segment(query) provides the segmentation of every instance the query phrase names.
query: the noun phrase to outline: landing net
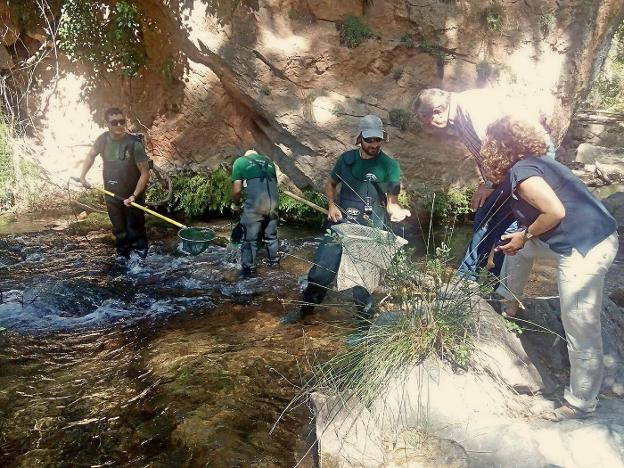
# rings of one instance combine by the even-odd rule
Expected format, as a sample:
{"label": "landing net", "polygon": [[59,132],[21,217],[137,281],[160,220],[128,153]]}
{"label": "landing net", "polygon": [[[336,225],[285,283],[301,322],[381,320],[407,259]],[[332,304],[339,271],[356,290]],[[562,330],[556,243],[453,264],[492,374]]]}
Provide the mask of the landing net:
{"label": "landing net", "polygon": [[362,225],[349,223],[337,224],[331,228],[340,237],[337,241],[341,243],[343,250],[341,261],[336,278],[337,290],[341,291],[356,286],[361,286],[372,292],[377,288],[384,273],[389,267],[393,258],[402,246],[407,244],[407,240],[390,232]]}

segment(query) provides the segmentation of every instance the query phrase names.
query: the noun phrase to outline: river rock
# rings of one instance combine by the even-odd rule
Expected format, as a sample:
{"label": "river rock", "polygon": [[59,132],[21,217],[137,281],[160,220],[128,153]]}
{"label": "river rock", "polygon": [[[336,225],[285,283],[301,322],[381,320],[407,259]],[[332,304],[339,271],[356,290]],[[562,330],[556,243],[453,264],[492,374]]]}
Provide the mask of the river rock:
{"label": "river rock", "polygon": [[[412,430],[412,438],[440,445],[439,440],[460,441],[467,456],[467,465],[473,467],[512,466],[520,468],[542,466],[589,467],[601,466],[624,467],[624,401],[602,397],[596,413],[589,420],[575,420],[553,423],[535,415],[553,409],[553,403],[538,395],[519,395],[501,376],[501,368],[508,365],[518,367],[512,374],[538,384],[539,378],[533,375],[524,353],[519,354],[515,362],[506,355],[516,349],[515,340],[501,339],[507,334],[502,317],[497,317],[492,310],[488,318],[487,306],[482,306],[479,318],[481,325],[479,341],[494,340],[494,349],[501,348],[506,352],[488,353],[484,351],[474,353],[475,365],[465,371],[453,369],[433,356],[390,379],[386,391],[366,409],[353,397],[344,405],[336,395],[330,398],[315,394],[313,399],[321,459],[343,463],[329,466],[387,467],[402,466],[464,466],[459,455],[446,464],[439,459],[432,465],[424,452],[424,445],[406,443],[406,431]],[[616,378],[623,347],[624,313],[611,301],[606,298],[603,312],[607,374]],[[525,301],[527,318],[558,330],[557,298],[542,298],[532,303]],[[551,352],[554,335],[549,334],[549,345],[535,359],[543,359]],[[540,372],[548,372],[549,366],[540,366]],[[563,356],[557,356],[558,364],[565,362]],[[436,435],[431,440],[426,434]]]}
{"label": "river rock", "polygon": [[624,226],[624,192],[616,192],[603,200],[603,203],[610,212],[617,222],[620,227]]}
{"label": "river rock", "polygon": [[610,164],[624,163],[624,148],[616,147],[608,147],[600,146],[589,143],[581,143],[577,149],[575,160],[586,164],[595,164],[596,162]]}

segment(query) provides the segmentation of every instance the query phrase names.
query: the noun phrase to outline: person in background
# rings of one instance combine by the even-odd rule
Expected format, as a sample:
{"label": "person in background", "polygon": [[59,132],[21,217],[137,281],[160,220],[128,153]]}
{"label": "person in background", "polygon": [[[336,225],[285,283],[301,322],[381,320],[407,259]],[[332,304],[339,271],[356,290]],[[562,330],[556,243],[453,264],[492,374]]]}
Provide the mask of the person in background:
{"label": "person in background", "polygon": [[552,258],[556,263],[561,315],[566,336],[570,365],[570,382],[565,391],[563,405],[544,417],[556,421],[585,417],[595,410],[603,373],[603,349],[600,320],[605,276],[618,250],[617,223],[603,205],[567,167],[544,155],[549,151],[545,132],[539,125],[507,116],[496,121],[488,127],[486,140],[482,149],[482,162],[493,182],[501,184],[507,178],[510,182],[513,211],[522,228],[516,232],[502,235],[502,239],[509,242],[496,248],[507,256],[501,274],[501,284],[496,292],[507,300],[504,305],[507,315],[514,316],[518,308],[518,298],[521,297],[535,258]]}
{"label": "person in background", "polygon": [[[505,231],[516,229],[510,206],[510,188],[507,180],[495,182],[484,166],[480,152],[489,125],[505,115],[520,115],[527,120],[532,120],[537,123],[543,120],[538,109],[527,106],[517,99],[513,99],[503,89],[476,89],[454,93],[432,88],[422,90],[414,101],[412,108],[416,117],[423,125],[440,129],[451,128],[460,139],[475,161],[480,176],[481,182],[472,197],[471,206],[475,212],[473,236],[466,249],[464,257],[458,269],[460,276],[473,280],[478,279],[481,268],[485,267],[489,255],[496,242]],[[496,253],[491,273],[498,276],[505,256]],[[549,157],[554,158],[554,148],[548,135],[544,131]]]}
{"label": "person in background", "polygon": [[119,108],[113,107],[106,110],[104,115],[108,129],[97,138],[87,154],[83,163],[80,180],[84,187],[90,187],[86,177],[97,156],[101,154],[103,161],[103,179],[105,189],[124,198],[123,202],[111,197],[106,197],[107,211],[112,225],[117,254],[128,259],[133,250],[143,258],[147,255],[148,247],[148,242],[146,233],[144,212],[131,206],[132,201],[144,205],[145,195],[145,189],[149,181],[149,163],[144,146],[140,138],[127,132],[126,119]]}
{"label": "person in background", "polygon": [[[393,222],[400,222],[410,215],[410,211],[402,208],[397,201],[400,190],[400,167],[398,162],[383,152],[381,148],[383,143],[387,138],[381,119],[375,115],[367,115],[360,119],[356,143],[358,147],[342,154],[338,159],[330,175],[325,184],[324,191],[328,201],[328,227],[336,223],[347,222],[357,223],[387,230],[387,216]],[[335,279],[342,256],[342,247],[331,235],[325,235],[315,254],[313,265],[308,274],[308,283],[302,298],[303,305],[282,317],[281,322],[285,324],[296,323],[312,312],[316,306],[322,302],[328,289]],[[374,313],[372,295],[363,286],[355,286],[352,291],[360,328],[366,328]],[[337,188],[340,184],[340,200],[336,203]]]}
{"label": "person in background", "polygon": [[256,274],[257,241],[262,237],[267,249],[267,260],[270,266],[279,266],[277,227],[278,221],[279,196],[275,164],[265,156],[253,150],[249,150],[243,156],[236,159],[233,165],[231,178],[232,184],[232,198],[235,206],[240,205],[244,191],[243,211],[239,225],[242,231],[241,236],[241,251],[242,275],[247,277]]}

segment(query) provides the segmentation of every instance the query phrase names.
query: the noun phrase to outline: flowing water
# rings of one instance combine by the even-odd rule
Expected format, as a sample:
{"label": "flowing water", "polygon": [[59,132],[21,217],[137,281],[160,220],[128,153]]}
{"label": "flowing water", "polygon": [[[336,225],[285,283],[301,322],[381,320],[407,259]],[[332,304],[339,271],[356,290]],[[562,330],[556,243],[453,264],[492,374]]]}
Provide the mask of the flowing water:
{"label": "flowing water", "polygon": [[[65,222],[30,223],[4,226],[0,242],[0,326],[8,329],[0,334],[0,466],[182,466],[249,467],[293,466],[304,457],[302,466],[311,466],[311,456],[305,456],[309,446],[310,410],[302,406],[286,413],[274,430],[270,431],[289,401],[295,396],[311,365],[340,349],[353,319],[349,294],[329,294],[326,306],[300,326],[280,326],[278,318],[298,301],[301,284],[321,230],[281,229],[280,250],[288,252],[279,270],[261,266],[257,278],[239,279],[231,250],[215,244],[199,256],[188,256],[179,250],[175,231],[150,228],[150,256],[123,263],[112,257],[111,236],[106,228],[80,235],[64,229]],[[213,226],[222,237],[228,234],[228,223]]]}

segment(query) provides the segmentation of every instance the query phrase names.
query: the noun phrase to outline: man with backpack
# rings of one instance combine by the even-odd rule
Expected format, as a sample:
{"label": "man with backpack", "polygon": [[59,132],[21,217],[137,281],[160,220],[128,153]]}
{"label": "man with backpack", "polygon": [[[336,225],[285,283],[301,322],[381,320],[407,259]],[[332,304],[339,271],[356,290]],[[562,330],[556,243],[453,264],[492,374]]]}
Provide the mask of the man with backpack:
{"label": "man with backpack", "polygon": [[241,229],[241,251],[242,275],[246,277],[253,276],[256,272],[257,241],[262,238],[267,248],[267,258],[269,265],[275,267],[279,265],[277,229],[278,219],[279,193],[277,183],[277,174],[275,164],[265,156],[253,150],[248,150],[245,155],[234,160],[231,177],[232,185],[232,198],[235,205],[240,205],[243,193],[244,192],[243,212],[237,229]]}
{"label": "man with backpack", "polygon": [[[378,116],[370,114],[360,119],[358,135],[356,139],[357,148],[344,152],[338,159],[325,185],[325,194],[328,200],[328,226],[343,222],[348,222],[388,230],[387,221],[400,222],[411,215],[410,211],[401,207],[396,200],[400,191],[400,164],[381,150],[382,143],[387,140],[382,121]],[[326,235],[315,255],[313,265],[308,274],[308,283],[303,295],[302,305],[281,318],[281,324],[291,324],[299,321],[314,310],[315,306],[322,302],[329,288],[336,277],[342,256],[342,247],[331,235]],[[354,286],[352,292],[357,311],[360,330],[367,328],[374,313],[372,293],[362,286]],[[341,184],[338,204],[336,203],[337,187]]]}
{"label": "man with backpack", "polygon": [[108,129],[97,138],[87,154],[83,164],[80,180],[85,187],[91,187],[86,180],[86,176],[93,164],[97,155],[101,155],[103,160],[103,177],[105,189],[123,197],[123,202],[111,197],[106,197],[107,211],[112,224],[117,254],[127,259],[134,250],[143,258],[147,255],[148,245],[145,225],[144,212],[131,206],[132,201],[144,205],[145,195],[145,189],[149,181],[149,162],[143,143],[140,138],[127,132],[126,121],[122,111],[118,108],[113,107],[106,110],[105,117]]}

